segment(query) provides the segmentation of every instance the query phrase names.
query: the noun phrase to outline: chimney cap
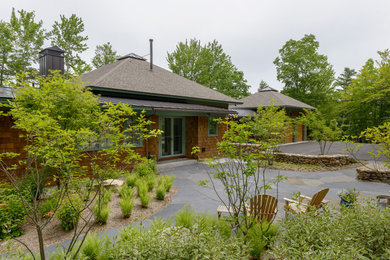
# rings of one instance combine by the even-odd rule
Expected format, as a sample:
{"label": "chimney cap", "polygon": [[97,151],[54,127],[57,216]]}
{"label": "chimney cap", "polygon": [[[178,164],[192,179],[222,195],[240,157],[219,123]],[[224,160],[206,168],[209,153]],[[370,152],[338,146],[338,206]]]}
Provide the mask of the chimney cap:
{"label": "chimney cap", "polygon": [[65,51],[61,49],[57,46],[54,46],[46,48],[39,52],[39,53],[43,53],[45,51],[54,51],[62,53],[65,53]]}

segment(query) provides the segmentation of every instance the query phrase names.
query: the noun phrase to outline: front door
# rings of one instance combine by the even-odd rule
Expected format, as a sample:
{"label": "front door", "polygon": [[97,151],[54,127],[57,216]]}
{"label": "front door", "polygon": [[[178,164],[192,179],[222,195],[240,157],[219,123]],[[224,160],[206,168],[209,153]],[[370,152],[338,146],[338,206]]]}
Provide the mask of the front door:
{"label": "front door", "polygon": [[160,125],[159,129],[163,131],[160,137],[159,146],[159,156],[160,158],[176,156],[180,156],[185,154],[185,118],[181,117],[160,117],[159,125]]}

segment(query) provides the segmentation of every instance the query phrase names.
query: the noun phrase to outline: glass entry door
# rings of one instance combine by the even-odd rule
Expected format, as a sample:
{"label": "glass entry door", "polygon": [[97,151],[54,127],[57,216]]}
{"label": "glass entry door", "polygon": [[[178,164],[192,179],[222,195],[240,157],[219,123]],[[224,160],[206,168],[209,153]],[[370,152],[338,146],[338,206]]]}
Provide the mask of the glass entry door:
{"label": "glass entry door", "polygon": [[184,155],[184,129],[185,131],[184,122],[184,118],[174,117],[161,117],[160,120],[160,129],[164,132],[160,137],[159,153],[161,158],[162,157],[177,156]]}

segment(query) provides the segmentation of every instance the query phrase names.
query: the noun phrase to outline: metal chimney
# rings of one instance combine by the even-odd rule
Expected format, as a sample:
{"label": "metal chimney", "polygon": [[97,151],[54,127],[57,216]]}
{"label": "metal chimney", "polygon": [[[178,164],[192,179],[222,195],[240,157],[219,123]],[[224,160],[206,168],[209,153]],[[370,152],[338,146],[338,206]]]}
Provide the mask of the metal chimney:
{"label": "metal chimney", "polygon": [[64,72],[64,55],[65,51],[56,46],[53,47],[47,48],[39,52],[39,65],[40,75],[48,75],[50,72],[50,70],[59,70],[62,75]]}
{"label": "metal chimney", "polygon": [[153,71],[153,39],[149,39],[150,43],[150,71]]}

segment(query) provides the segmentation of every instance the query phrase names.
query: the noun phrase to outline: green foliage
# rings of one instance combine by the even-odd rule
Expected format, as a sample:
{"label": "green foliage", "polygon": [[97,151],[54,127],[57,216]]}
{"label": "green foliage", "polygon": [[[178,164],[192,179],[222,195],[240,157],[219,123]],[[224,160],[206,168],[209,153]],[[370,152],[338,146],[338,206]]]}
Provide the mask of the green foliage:
{"label": "green foliage", "polygon": [[389,49],[384,51],[377,51],[381,59],[374,61],[373,59],[369,59],[349,85],[343,89],[340,94],[341,108],[344,114],[343,130],[350,135],[357,136],[367,128],[376,127],[389,120],[390,116],[390,53]]}
{"label": "green foliage", "polygon": [[119,193],[120,197],[133,197],[134,193],[134,191],[133,187],[125,185],[124,185],[119,189]]}
{"label": "green foliage", "polygon": [[149,175],[145,177],[144,178],[147,184],[148,188],[149,193],[151,191],[152,191],[155,185],[155,180],[156,176],[154,175]]}
{"label": "green foliage", "polygon": [[115,62],[115,60],[120,57],[119,56],[116,51],[113,50],[110,42],[108,42],[102,45],[97,45],[95,51],[95,55],[92,60],[92,63],[95,68],[98,68],[104,65],[109,64]]}
{"label": "green foliage", "polygon": [[192,209],[188,209],[190,208],[186,205],[185,207],[180,210],[176,213],[175,218],[176,226],[181,226],[189,229],[193,229],[192,228],[195,222],[195,217],[196,215]]}
{"label": "green foliage", "polygon": [[365,139],[372,143],[381,145],[380,146],[376,151],[371,151],[371,157],[376,160],[377,159],[382,156],[385,158],[385,165],[390,168],[390,122],[387,122],[377,127],[369,128],[364,131],[361,133],[360,137]]}
{"label": "green foliage", "polygon": [[168,54],[167,59],[169,66],[172,72],[227,95],[238,99],[249,95],[248,91],[250,86],[246,84],[243,72],[238,70],[231,62],[231,57],[225,53],[221,45],[215,40],[203,46],[201,45],[200,40],[192,39],[188,41],[178,43],[174,52]]}
{"label": "green foliage", "polygon": [[[211,219],[202,215],[194,215],[194,219],[200,220],[190,230],[182,226],[171,226],[170,223],[163,220],[154,219],[149,229],[140,229],[134,226],[126,227],[120,231],[120,236],[117,243],[117,251],[116,259],[248,259],[248,255],[247,248],[242,239],[236,236],[232,236],[226,237],[221,234],[218,228],[218,221],[214,215],[213,219],[216,221],[207,221]],[[214,224],[200,225],[201,221]]]}
{"label": "green foliage", "polygon": [[58,206],[59,200],[58,196],[54,196],[49,198],[48,198],[41,202],[39,206],[39,211],[42,217],[47,217],[51,215],[46,213],[55,211],[57,206]]}
{"label": "green foliage", "polygon": [[136,184],[138,191],[138,195],[141,201],[141,205],[144,207],[148,207],[148,205],[150,201],[151,197],[149,192],[148,189],[148,185],[146,181],[142,178],[137,180]]}
{"label": "green foliage", "polygon": [[0,240],[13,237],[17,237],[23,234],[23,230],[21,226],[25,219],[26,215],[21,199],[17,196],[15,191],[10,191],[13,193],[9,193],[5,196],[0,195]]}
{"label": "green foliage", "polygon": [[357,72],[353,69],[351,69],[347,67],[345,67],[344,70],[344,72],[338,77],[334,83],[334,85],[342,88],[343,89],[344,89],[351,84],[352,81]]}
{"label": "green foliage", "polygon": [[265,107],[259,106],[256,113],[253,114],[253,116],[243,117],[242,121],[247,123],[253,133],[254,138],[263,142],[266,142],[273,146],[284,142],[289,128],[291,128],[291,119],[287,115],[284,109],[280,109],[279,107],[275,105],[275,102],[271,102],[269,106]]}
{"label": "green foliage", "polygon": [[319,214],[312,212],[305,213],[284,219],[280,225],[280,231],[276,237],[270,254],[277,259],[364,259],[385,259],[389,257],[388,250],[390,247],[390,233],[387,231],[390,224],[390,208],[380,209],[375,200],[362,203],[357,203],[354,207],[347,210],[343,210],[339,213],[334,211],[326,210]]}
{"label": "green foliage", "polygon": [[106,235],[99,237],[98,234],[90,234],[86,237],[85,242],[84,242],[80,251],[81,253],[81,259],[97,260],[101,260],[114,259],[113,256],[114,254],[113,249],[113,245],[111,239]]}
{"label": "green foliage", "polygon": [[95,222],[100,225],[102,225],[106,223],[108,219],[110,210],[109,205],[104,203],[99,205],[97,202],[93,208],[93,209],[95,216]]}
{"label": "green foliage", "polygon": [[259,92],[265,89],[270,87],[267,82],[266,82],[263,80],[261,80],[260,84],[259,82],[258,92]]}
{"label": "green foliage", "polygon": [[77,224],[79,220],[80,214],[80,212],[83,206],[83,204],[81,200],[78,195],[73,194],[68,199],[67,195],[62,202],[58,210],[55,214],[56,218],[60,221],[60,225],[67,231],[72,230]]}
{"label": "green foliage", "polygon": [[133,195],[127,195],[127,194],[121,198],[120,203],[121,210],[124,218],[126,218],[130,217],[134,206],[134,199]]}
{"label": "green foliage", "polygon": [[156,196],[158,200],[163,200],[165,199],[166,191],[165,183],[162,183],[158,185],[156,191]]}
{"label": "green foliage", "polygon": [[30,72],[34,71],[33,65],[38,61],[38,56],[47,34],[43,28],[43,23],[41,20],[37,21],[35,19],[35,12],[28,12],[24,10],[19,10],[15,13],[15,9],[12,9],[11,20],[10,18],[9,26],[12,34],[10,38],[12,40],[13,46],[12,52],[8,61],[8,66],[11,71],[11,75],[16,75],[17,73]]}
{"label": "green foliage", "polygon": [[88,71],[92,68],[84,61],[80,58],[79,54],[80,54],[88,49],[86,42],[88,40],[88,36],[83,36],[84,28],[84,24],[82,18],[78,17],[73,13],[68,19],[64,15],[60,15],[60,21],[55,21],[55,22],[50,33],[51,44],[57,46],[65,51],[64,56],[66,74],[73,74],[79,75]]}
{"label": "green foliage", "polygon": [[135,174],[130,174],[132,173],[128,174],[127,178],[126,179],[126,184],[130,187],[134,187],[137,180],[137,175]]}
{"label": "green foliage", "polygon": [[333,120],[328,123],[321,112],[317,110],[313,111],[314,110],[304,110],[304,113],[301,113],[301,118],[300,116],[299,122],[306,126],[310,129],[309,135],[308,135],[310,139],[317,141],[320,147],[320,152],[322,155],[327,153],[331,146],[332,142],[339,140],[341,136],[341,129],[337,125],[337,121]]}
{"label": "green foliage", "polygon": [[277,71],[277,79],[285,84],[282,93],[319,109],[324,113],[332,108],[334,87],[332,85],[335,73],[326,56],[318,53],[319,43],[313,34],[305,35],[301,40],[288,40],[285,44],[279,51],[279,56],[274,61]]}
{"label": "green foliage", "polygon": [[171,175],[173,176],[165,175],[164,178],[164,183],[166,191],[169,192],[172,186],[175,179],[175,176]]}
{"label": "green foliage", "polygon": [[143,177],[157,174],[157,168],[155,160],[143,158],[142,160],[135,165],[134,169],[136,173],[139,177]]}
{"label": "green foliage", "polygon": [[359,194],[359,192],[354,188],[355,189],[343,190],[337,194],[340,198],[341,199],[349,203],[355,203]]}
{"label": "green foliage", "polygon": [[261,259],[261,256],[264,251],[277,234],[278,230],[277,226],[274,224],[270,224],[266,222],[262,222],[256,221],[250,228],[247,233],[247,245],[248,245],[251,256],[256,259]]}
{"label": "green foliage", "polygon": [[15,39],[15,36],[12,31],[8,22],[0,21],[0,87],[5,87],[5,81],[10,79],[12,75],[12,73],[10,65],[11,60],[11,56],[13,49],[13,43]]}

